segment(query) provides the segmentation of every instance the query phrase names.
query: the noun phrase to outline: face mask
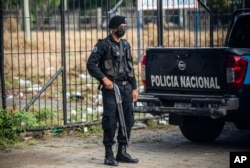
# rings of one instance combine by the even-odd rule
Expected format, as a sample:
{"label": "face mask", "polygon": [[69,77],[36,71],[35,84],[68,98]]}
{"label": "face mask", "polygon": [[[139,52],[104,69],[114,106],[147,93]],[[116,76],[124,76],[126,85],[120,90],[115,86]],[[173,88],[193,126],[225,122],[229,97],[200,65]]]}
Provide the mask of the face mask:
{"label": "face mask", "polygon": [[121,37],[124,36],[125,32],[125,28],[119,27],[118,27],[115,33],[117,37]]}

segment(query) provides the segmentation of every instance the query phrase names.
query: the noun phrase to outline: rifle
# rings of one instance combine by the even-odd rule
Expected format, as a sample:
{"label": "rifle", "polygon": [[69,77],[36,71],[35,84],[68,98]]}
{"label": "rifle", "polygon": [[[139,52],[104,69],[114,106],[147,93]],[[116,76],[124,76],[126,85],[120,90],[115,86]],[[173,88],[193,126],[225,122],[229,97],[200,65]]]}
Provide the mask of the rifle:
{"label": "rifle", "polygon": [[128,139],[126,127],[124,116],[124,114],[122,104],[122,100],[119,88],[117,85],[117,84],[114,83],[114,89],[116,101],[118,110],[120,125],[120,126],[122,130],[122,134],[126,137],[127,145],[128,147]]}

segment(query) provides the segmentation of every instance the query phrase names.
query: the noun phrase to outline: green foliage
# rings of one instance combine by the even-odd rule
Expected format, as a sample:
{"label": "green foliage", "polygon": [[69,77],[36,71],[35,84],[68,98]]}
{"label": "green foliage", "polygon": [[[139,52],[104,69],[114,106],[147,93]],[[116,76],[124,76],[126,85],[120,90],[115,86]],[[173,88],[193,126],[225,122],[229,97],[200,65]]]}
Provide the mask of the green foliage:
{"label": "green foliage", "polygon": [[150,128],[155,128],[157,125],[157,121],[154,119],[149,119],[145,121],[145,124]]}
{"label": "green foliage", "polygon": [[148,128],[153,129],[157,129],[169,127],[169,124],[168,123],[164,124],[160,124],[160,120],[162,119],[157,118],[153,118],[151,119],[145,120],[145,124],[146,124]]}
{"label": "green foliage", "polygon": [[212,9],[214,13],[223,13],[231,9],[233,9],[234,10],[236,5],[242,6],[243,2],[244,1],[240,2],[242,1],[231,1],[231,2],[228,0],[207,0],[207,5],[208,5],[210,9]]}
{"label": "green foliage", "polygon": [[98,135],[101,133],[102,133],[102,126],[101,124],[97,124],[95,125],[87,126],[83,125],[76,130],[76,131],[80,133],[82,137],[87,137],[93,134]]}
{"label": "green foliage", "polygon": [[54,122],[55,124],[57,119],[56,115],[56,111],[54,111],[51,109],[44,108],[40,108],[39,111],[35,112],[34,118],[35,117],[40,127],[41,126],[51,126]]}
{"label": "green foliage", "polygon": [[103,7],[103,8],[107,6],[107,5],[109,2],[112,8],[118,1],[116,0],[95,0],[97,1],[89,0],[81,0],[83,1],[75,0],[70,0],[72,1],[68,1],[68,5],[69,9],[72,9],[80,7],[82,9],[95,9],[97,7]]}
{"label": "green foliage", "polygon": [[32,127],[36,125],[36,120],[33,116],[26,112],[18,111],[11,111],[9,112],[5,110],[0,110],[0,149],[2,149],[8,146],[8,144],[11,144],[19,140],[19,138],[18,133],[21,132],[25,131],[27,128]]}
{"label": "green foliage", "polygon": [[99,125],[93,125],[89,127],[89,132],[92,133],[97,134],[95,133],[100,133],[102,131],[102,127],[101,124],[97,124]]}

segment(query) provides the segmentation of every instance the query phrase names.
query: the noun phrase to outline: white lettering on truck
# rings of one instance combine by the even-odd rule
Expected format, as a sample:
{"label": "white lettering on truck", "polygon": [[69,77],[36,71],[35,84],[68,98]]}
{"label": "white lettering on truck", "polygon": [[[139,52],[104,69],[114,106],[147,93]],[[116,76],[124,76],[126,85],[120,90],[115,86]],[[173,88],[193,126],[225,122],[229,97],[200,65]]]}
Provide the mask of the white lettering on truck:
{"label": "white lettering on truck", "polygon": [[208,77],[190,76],[177,76],[169,75],[165,76],[159,75],[151,75],[151,84],[152,86],[165,87],[172,87],[191,88],[199,88],[216,89],[220,89],[220,84],[219,86],[217,77]]}

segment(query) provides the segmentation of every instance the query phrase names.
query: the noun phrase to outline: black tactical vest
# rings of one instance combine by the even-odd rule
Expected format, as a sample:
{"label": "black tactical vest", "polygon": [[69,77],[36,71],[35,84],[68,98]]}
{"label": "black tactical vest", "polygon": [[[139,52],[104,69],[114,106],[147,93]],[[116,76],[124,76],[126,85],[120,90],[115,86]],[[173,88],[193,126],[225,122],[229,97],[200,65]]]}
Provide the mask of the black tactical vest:
{"label": "black tactical vest", "polygon": [[133,65],[133,61],[131,53],[131,49],[130,46],[126,40],[122,39],[121,38],[120,44],[121,42],[123,47],[120,50],[120,47],[115,43],[110,41],[110,39],[106,38],[107,39],[103,39],[109,44],[109,48],[105,56],[101,62],[99,62],[103,65],[100,65],[100,67],[103,73],[108,77],[113,80],[118,77],[122,76],[130,78],[134,77]]}

